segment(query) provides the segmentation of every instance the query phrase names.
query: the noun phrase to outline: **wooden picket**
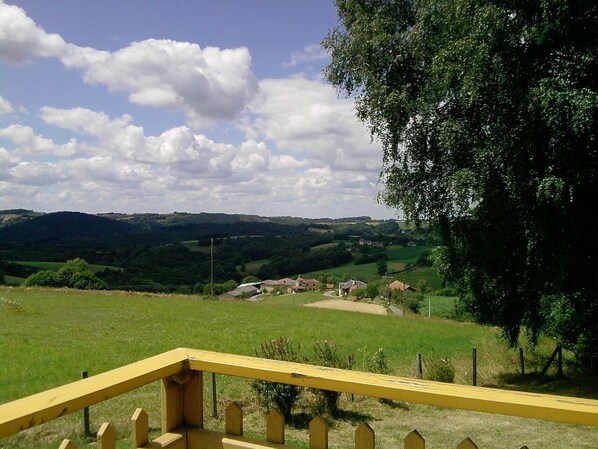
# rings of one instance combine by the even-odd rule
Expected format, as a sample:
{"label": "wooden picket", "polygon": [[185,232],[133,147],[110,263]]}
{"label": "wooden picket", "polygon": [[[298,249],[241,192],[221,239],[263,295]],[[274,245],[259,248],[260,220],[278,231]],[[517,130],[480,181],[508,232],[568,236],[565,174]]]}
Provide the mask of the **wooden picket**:
{"label": "wooden picket", "polygon": [[414,430],[408,434],[404,439],[404,449],[425,449],[425,440],[417,430]]}
{"label": "wooden picket", "polygon": [[[250,440],[243,437],[243,411],[240,405],[233,401],[227,407],[225,411],[225,434],[201,429],[197,431],[207,433],[194,440],[197,444],[188,444],[183,429],[165,433],[150,442],[149,437],[148,414],[140,408],[136,409],[131,419],[132,425],[131,441],[133,449],[203,449],[212,448],[215,442],[224,449],[284,449],[285,431],[285,422],[284,417],[278,409],[272,409],[267,415],[266,441],[262,442]],[[327,421],[322,416],[315,416],[309,424],[309,449],[328,449],[328,433],[329,427]],[[375,449],[375,432],[368,423],[363,423],[355,431],[355,449]],[[97,449],[116,449],[116,435],[113,426],[104,422],[97,434]],[[417,430],[413,430],[403,439],[404,449],[425,449],[425,440]],[[468,437],[458,444],[457,449],[478,449],[477,445]],[[65,439],[58,449],[78,449],[72,441]],[[526,445],[519,449],[529,449]]]}
{"label": "wooden picket", "polygon": [[114,427],[108,423],[104,423],[100,428],[97,435],[97,449],[116,449],[116,435]]}
{"label": "wooden picket", "polygon": [[375,449],[375,433],[368,423],[364,423],[358,427],[355,432],[355,449]]}
{"label": "wooden picket", "polygon": [[284,444],[285,440],[285,422],[284,415],[278,409],[274,408],[270,410],[267,416],[267,441],[271,443]]}

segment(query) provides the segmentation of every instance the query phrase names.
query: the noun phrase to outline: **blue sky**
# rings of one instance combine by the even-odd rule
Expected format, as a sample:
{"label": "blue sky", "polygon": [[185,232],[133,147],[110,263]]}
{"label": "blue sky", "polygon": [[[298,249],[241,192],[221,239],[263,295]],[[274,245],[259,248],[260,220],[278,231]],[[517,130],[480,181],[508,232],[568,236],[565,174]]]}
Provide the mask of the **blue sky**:
{"label": "blue sky", "polygon": [[70,0],[50,1],[0,0],[0,209],[21,207],[42,211],[74,210],[86,212],[214,212],[325,217],[369,215],[375,218],[396,218],[397,213],[376,203],[375,198],[380,189],[381,148],[371,141],[366,128],[355,119],[352,100],[340,96],[320,78],[328,57],[318,48],[321,40],[337,21],[333,0],[240,1]]}

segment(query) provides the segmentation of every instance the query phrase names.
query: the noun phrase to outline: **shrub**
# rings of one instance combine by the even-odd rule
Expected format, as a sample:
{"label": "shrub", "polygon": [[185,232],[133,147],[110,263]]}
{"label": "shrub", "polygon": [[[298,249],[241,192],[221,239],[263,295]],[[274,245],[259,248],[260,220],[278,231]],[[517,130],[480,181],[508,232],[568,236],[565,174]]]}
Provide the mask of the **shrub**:
{"label": "shrub", "polygon": [[425,373],[425,379],[429,380],[449,383],[453,383],[455,378],[455,369],[449,358],[441,357],[443,358],[424,359]]}
{"label": "shrub", "polygon": [[57,287],[61,286],[59,282],[56,272],[49,270],[44,270],[33,274],[26,278],[22,285],[26,287],[32,286],[49,287]]}
{"label": "shrub", "polygon": [[390,374],[390,370],[388,364],[387,358],[383,348],[379,348],[377,351],[370,355],[367,353],[367,349],[365,348],[361,351],[363,359],[363,366],[366,371],[374,373],[383,374]]}
{"label": "shrub", "polygon": [[420,309],[420,305],[423,299],[423,295],[419,293],[405,293],[403,299],[404,300],[405,308],[409,310],[413,313],[419,314]]}
{"label": "shrub", "polygon": [[[255,381],[251,383],[252,389],[256,392],[260,405],[268,411],[273,407],[278,408],[288,421],[291,417],[292,409],[300,395],[302,389],[298,386],[279,383],[263,381]],[[280,338],[262,343],[259,350],[255,350],[258,357],[276,360],[304,363],[306,359],[300,352],[301,348],[300,345],[295,346],[287,337],[280,337]]]}
{"label": "shrub", "polygon": [[63,287],[92,290],[106,290],[107,284],[88,269],[88,265],[83,259],[77,258],[68,261],[56,272],[49,270],[40,271],[31,275],[23,282],[23,286]]}
{"label": "shrub", "polygon": [[[336,344],[331,341],[325,340],[314,342],[314,350],[315,354],[311,362],[315,365],[323,366],[342,369],[351,369],[353,362],[352,354],[345,357],[338,356]],[[317,413],[327,413],[333,416],[338,412],[338,401],[340,396],[340,392],[319,389],[315,389],[314,393],[316,397],[316,409]]]}

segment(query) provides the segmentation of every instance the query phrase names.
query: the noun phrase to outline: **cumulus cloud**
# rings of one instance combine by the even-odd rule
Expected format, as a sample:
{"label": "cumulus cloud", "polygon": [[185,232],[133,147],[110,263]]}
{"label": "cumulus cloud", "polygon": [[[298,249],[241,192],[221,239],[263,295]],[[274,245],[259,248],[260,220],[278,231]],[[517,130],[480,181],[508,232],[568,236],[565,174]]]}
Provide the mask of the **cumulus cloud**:
{"label": "cumulus cloud", "polygon": [[354,169],[379,172],[381,165],[381,146],[371,143],[369,133],[363,125],[356,121],[352,99],[337,99],[334,89],[318,80],[311,80],[301,77],[285,79],[267,79],[260,82],[260,93],[249,107],[255,117],[249,126],[250,132],[273,142],[279,147],[296,154],[303,154],[341,170]]}
{"label": "cumulus cloud", "polygon": [[197,44],[167,40],[151,39],[134,43],[113,53],[94,53],[90,48],[84,51],[79,48],[73,48],[63,60],[66,66],[83,69],[85,82],[92,84],[102,84],[113,90],[129,92],[129,101],[138,104],[176,109],[184,111],[191,126],[201,127],[219,120],[229,120],[237,117],[255,93],[257,85],[251,69],[251,57],[247,48],[223,49],[212,47],[202,48]]}
{"label": "cumulus cloud", "polygon": [[67,144],[61,145],[57,145],[51,140],[35,134],[32,128],[18,124],[13,124],[6,128],[0,130],[0,137],[4,137],[12,141],[16,146],[15,152],[21,154],[34,154],[43,155],[66,156],[70,156],[76,153],[76,139],[71,139]]}
{"label": "cumulus cloud", "polygon": [[10,169],[11,180],[19,184],[34,186],[44,186],[56,184],[67,179],[70,175],[65,172],[60,164],[38,161],[22,161]]}
{"label": "cumulus cloud", "polygon": [[62,37],[57,34],[50,34],[45,32],[42,28],[38,27],[32,19],[28,17],[24,10],[18,6],[10,5],[0,2],[0,58],[16,63],[24,63],[35,57],[58,57],[64,53],[66,44]]}
{"label": "cumulus cloud", "polygon": [[110,91],[123,91],[129,94],[129,101],[141,105],[178,110],[184,113],[190,126],[199,128],[224,120],[230,120],[239,116],[257,90],[257,83],[251,68],[251,56],[247,48],[223,49],[212,47],[203,48],[194,43],[152,39],[134,43],[114,52],[103,51],[66,42],[60,35],[47,33],[28,17],[23,9],[0,2],[0,58],[10,62],[23,63],[37,57],[56,57],[68,68],[81,69],[85,83],[105,85]]}
{"label": "cumulus cloud", "polygon": [[[251,68],[252,60],[248,48],[223,49],[164,39],[151,39],[131,43],[113,52],[79,46],[42,29],[20,7],[7,5],[0,0],[0,61],[23,64],[38,58],[56,58],[67,68],[79,73],[84,83],[125,93],[131,103],[183,112],[187,123],[150,135],[127,114],[116,116],[80,107],[65,109],[42,107],[37,116],[45,125],[43,135],[36,131],[32,115],[26,124],[14,123],[0,129],[0,194],[8,207],[27,207],[39,210],[68,209],[87,211],[166,212],[174,210],[253,213],[265,215],[345,216],[372,210],[372,201],[378,189],[377,180],[381,162],[381,146],[371,143],[367,130],[355,120],[352,99],[338,99],[334,90],[319,80],[299,76],[283,79],[267,79],[257,82]],[[197,131],[202,127],[231,119],[245,132],[245,139],[236,139],[234,145]],[[295,67],[324,59],[325,55],[318,46],[312,45],[292,54],[285,67]],[[0,96],[0,118],[16,118],[18,108]],[[58,127],[69,141],[58,143],[48,137],[48,127]]]}

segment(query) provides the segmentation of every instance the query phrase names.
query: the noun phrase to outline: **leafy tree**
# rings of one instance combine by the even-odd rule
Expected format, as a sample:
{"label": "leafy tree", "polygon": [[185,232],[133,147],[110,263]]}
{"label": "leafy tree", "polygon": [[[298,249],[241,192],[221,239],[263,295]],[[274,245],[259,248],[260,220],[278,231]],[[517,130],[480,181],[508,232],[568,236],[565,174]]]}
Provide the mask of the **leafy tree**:
{"label": "leafy tree", "polygon": [[380,287],[379,283],[375,282],[370,282],[369,284],[368,282],[366,289],[367,297],[368,297],[373,300],[374,299],[379,296],[380,291]]}
{"label": "leafy tree", "polygon": [[388,268],[386,260],[382,259],[380,259],[376,262],[377,268],[377,273],[382,276],[386,275],[388,271]]}
{"label": "leafy tree", "polygon": [[252,275],[247,275],[242,279],[242,283],[252,283],[259,282],[259,280],[256,276]]}
{"label": "leafy tree", "polygon": [[31,286],[50,287],[59,287],[60,285],[57,277],[57,273],[51,270],[42,270],[27,277],[22,285],[27,287]]}
{"label": "leafy tree", "polygon": [[23,286],[64,287],[91,290],[103,290],[107,288],[106,283],[89,270],[88,265],[83,259],[78,258],[67,261],[57,272],[50,270],[45,270],[32,274],[24,281]]}
{"label": "leafy tree", "polygon": [[500,325],[507,340],[514,346],[523,327],[535,338],[547,329],[587,362],[598,355],[598,309],[595,298],[598,287],[598,273],[595,268],[598,251],[597,204],[593,198],[598,190],[598,4],[581,0],[545,0],[529,2],[498,0],[335,0],[340,20],[322,44],[332,55],[324,76],[341,91],[356,97],[357,114],[383,146],[383,203],[400,208],[416,225],[429,220],[438,226],[445,246],[442,262],[447,280],[457,282],[465,305],[479,321]]}
{"label": "leafy tree", "polygon": [[366,288],[355,288],[357,289],[353,289],[350,294],[351,296],[355,296],[357,299],[361,299],[367,297],[368,295]]}

